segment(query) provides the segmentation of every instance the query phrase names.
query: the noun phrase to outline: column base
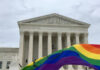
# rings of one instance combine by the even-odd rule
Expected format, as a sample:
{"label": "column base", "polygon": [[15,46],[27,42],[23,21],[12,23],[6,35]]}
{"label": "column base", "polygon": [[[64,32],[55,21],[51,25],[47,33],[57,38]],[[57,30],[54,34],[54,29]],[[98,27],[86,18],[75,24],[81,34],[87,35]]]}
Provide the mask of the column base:
{"label": "column base", "polygon": [[10,65],[9,68],[9,70],[21,70],[21,68],[18,63],[13,61]]}

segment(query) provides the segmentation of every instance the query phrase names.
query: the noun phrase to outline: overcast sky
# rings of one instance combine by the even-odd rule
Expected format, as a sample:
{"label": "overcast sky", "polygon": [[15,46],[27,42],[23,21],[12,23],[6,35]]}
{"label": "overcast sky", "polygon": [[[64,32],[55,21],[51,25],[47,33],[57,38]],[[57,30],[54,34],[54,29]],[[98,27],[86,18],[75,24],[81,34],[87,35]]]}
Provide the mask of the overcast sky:
{"label": "overcast sky", "polygon": [[89,31],[89,43],[98,44],[100,44],[100,0],[0,0],[0,47],[19,47],[19,30],[18,26],[17,21],[29,18],[31,18],[39,16],[53,13],[57,13],[65,16],[70,17],[74,19],[75,19],[86,22],[92,25],[90,26]]}

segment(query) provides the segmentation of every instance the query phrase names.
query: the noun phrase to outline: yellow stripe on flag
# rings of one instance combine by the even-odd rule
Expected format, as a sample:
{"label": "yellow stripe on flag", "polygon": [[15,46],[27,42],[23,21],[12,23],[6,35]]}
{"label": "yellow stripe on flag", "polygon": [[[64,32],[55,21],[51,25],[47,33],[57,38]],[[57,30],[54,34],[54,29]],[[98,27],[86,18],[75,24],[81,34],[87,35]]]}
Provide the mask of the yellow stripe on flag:
{"label": "yellow stripe on flag", "polygon": [[100,60],[100,54],[98,54],[92,53],[86,50],[80,45],[74,45],[74,46],[80,53],[89,58],[93,59]]}
{"label": "yellow stripe on flag", "polygon": [[[37,62],[44,58],[45,57],[42,57],[38,59],[34,62]],[[32,61],[31,63],[26,66],[32,66],[34,63]]]}

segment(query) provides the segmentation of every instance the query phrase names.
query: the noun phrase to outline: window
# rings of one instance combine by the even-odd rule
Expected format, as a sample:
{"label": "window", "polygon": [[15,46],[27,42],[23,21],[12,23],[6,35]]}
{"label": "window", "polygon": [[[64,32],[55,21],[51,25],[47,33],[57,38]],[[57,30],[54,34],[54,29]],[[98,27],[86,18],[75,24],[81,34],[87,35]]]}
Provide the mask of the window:
{"label": "window", "polygon": [[11,62],[9,61],[7,61],[7,63],[6,68],[9,69],[9,66]]}
{"label": "window", "polygon": [[0,61],[0,69],[2,69],[2,61]]}

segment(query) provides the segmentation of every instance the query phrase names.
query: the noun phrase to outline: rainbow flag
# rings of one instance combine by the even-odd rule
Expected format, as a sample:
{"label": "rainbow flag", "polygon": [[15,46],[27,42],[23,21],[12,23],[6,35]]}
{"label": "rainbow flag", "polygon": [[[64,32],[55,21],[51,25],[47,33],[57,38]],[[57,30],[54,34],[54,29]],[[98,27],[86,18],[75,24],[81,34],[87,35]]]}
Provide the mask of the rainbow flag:
{"label": "rainbow flag", "polygon": [[79,45],[74,45],[69,48],[66,48],[58,51],[52,54],[45,57],[41,58],[35,61],[37,62],[33,63],[32,63],[23,68],[22,70],[59,70],[59,69],[61,66],[70,64],[75,65],[83,65],[88,66],[95,69],[96,70],[100,70],[100,45],[88,44],[77,44]]}

